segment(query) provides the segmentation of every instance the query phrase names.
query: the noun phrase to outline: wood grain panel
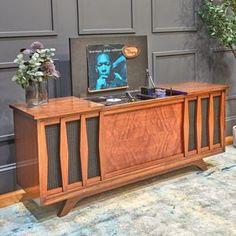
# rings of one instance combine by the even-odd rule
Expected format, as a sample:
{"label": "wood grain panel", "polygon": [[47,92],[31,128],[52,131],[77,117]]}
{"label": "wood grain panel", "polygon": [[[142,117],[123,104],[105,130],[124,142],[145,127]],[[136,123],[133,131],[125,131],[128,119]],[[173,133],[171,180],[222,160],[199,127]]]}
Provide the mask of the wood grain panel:
{"label": "wood grain panel", "polygon": [[82,176],[82,180],[83,186],[85,186],[87,185],[88,175],[88,145],[87,134],[86,123],[86,119],[82,114],[81,118],[81,122],[80,137],[80,148],[81,164]]}
{"label": "wood grain panel", "polygon": [[189,143],[189,103],[187,98],[186,97],[184,104],[184,124],[183,122],[184,128],[184,155],[186,156],[188,155]]}
{"label": "wood grain panel", "polygon": [[47,146],[45,129],[45,125],[43,122],[39,122],[38,120],[37,125],[38,133],[37,131],[38,147],[38,152],[39,170],[39,175],[40,193],[40,201],[42,204],[45,199],[47,194],[48,184],[48,157]]}
{"label": "wood grain panel", "polygon": [[10,105],[11,108],[17,109],[17,110],[26,114],[34,119],[43,119],[48,118],[46,119],[62,116],[60,117],[69,115],[71,116],[76,115],[79,113],[83,113],[91,111],[94,112],[101,109],[104,105],[97,103],[92,102],[75,97],[66,97],[62,98],[58,98],[50,99],[49,100],[48,104],[45,104],[38,107],[31,108],[27,108],[25,104],[18,104]]}
{"label": "wood grain panel", "polygon": [[208,135],[209,145],[210,151],[213,147],[213,143],[214,131],[214,109],[213,96],[211,93],[209,99],[208,116]]}
{"label": "wood grain panel", "polygon": [[[47,105],[43,108],[45,117],[39,116],[38,112],[19,107],[14,107],[16,130],[16,142],[19,148],[26,147],[30,140],[37,140],[34,154],[39,156],[38,161],[39,168],[38,172],[40,188],[32,186],[31,191],[40,191],[40,201],[43,206],[64,200],[75,199],[71,202],[67,201],[62,211],[62,215],[66,214],[79,199],[149,177],[186,166],[195,165],[202,169],[207,169],[202,159],[207,156],[222,152],[224,148],[225,91],[225,87],[219,88],[206,92],[210,85],[201,85],[197,95],[192,84],[188,84],[187,89],[191,93],[182,96],[136,102],[129,104],[122,104],[109,107],[100,107],[95,104],[90,104],[81,99],[67,98],[56,99],[53,103]],[[66,130],[66,122],[74,122],[74,118],[81,121],[80,131],[71,138],[80,143],[80,156],[82,175],[82,181],[67,185],[68,179],[68,147],[63,144],[70,142]],[[88,136],[94,134],[87,132],[90,128],[94,131],[95,135],[99,135],[99,151],[101,176],[96,174],[96,178],[88,179],[89,148],[95,144],[88,141]],[[219,116],[220,134],[221,143],[213,144],[213,121],[215,116]],[[189,128],[196,125],[196,146],[196,150],[188,150],[190,134]],[[99,116],[99,126],[94,130],[88,121]],[[27,155],[33,151],[29,148],[25,153],[22,148],[17,150],[17,156],[24,159],[23,155]],[[219,96],[220,92],[219,102],[215,104],[221,107],[219,114],[214,107],[214,96]],[[209,141],[211,149],[207,146],[202,147],[202,140],[206,137]],[[203,135],[204,129],[208,131],[209,135]],[[63,104],[67,105],[66,109],[60,109]],[[22,181],[27,181],[24,176],[22,171]],[[28,192],[29,187],[22,185]],[[204,98],[209,106],[204,105]],[[55,184],[51,183],[50,179],[55,180]],[[75,149],[75,153],[78,153],[79,149]],[[73,126],[76,130],[79,125]],[[25,127],[27,127],[26,136],[25,135]],[[21,136],[26,140],[20,140]],[[205,123],[211,124],[206,127]],[[60,114],[56,112],[62,110]],[[18,164],[28,164],[23,162]],[[195,119],[190,118],[193,115]],[[58,120],[61,121],[59,126]]]}
{"label": "wood grain panel", "polygon": [[223,90],[221,97],[220,112],[220,135],[221,145],[224,149],[225,151],[225,93]]}
{"label": "wood grain panel", "polygon": [[165,88],[171,88],[175,90],[179,90],[185,92],[189,95],[196,95],[201,94],[201,97],[204,98],[204,93],[208,98],[209,90],[212,94],[213,92],[215,96],[220,92],[223,90],[224,90],[230,86],[223,84],[222,84],[200,83],[202,82],[186,82],[182,83],[175,83],[161,84],[158,86]]}
{"label": "wood grain panel", "polygon": [[104,180],[105,170],[104,168],[105,164],[105,156],[106,154],[105,143],[103,142],[105,133],[104,130],[105,121],[104,116],[104,112],[101,112],[99,118],[99,150],[100,164],[101,180]]}
{"label": "wood grain panel", "polygon": [[196,128],[197,144],[197,153],[200,153],[201,151],[202,135],[202,106],[201,97],[198,97],[197,100],[197,108],[196,117],[197,115],[196,122]]}
{"label": "wood grain panel", "polygon": [[129,112],[121,114],[116,114],[103,117],[103,128],[102,132],[104,133],[102,137],[103,147],[103,153],[104,169],[105,173],[108,173],[127,168],[147,162],[182,153],[183,151],[182,135],[183,121],[183,103],[173,104],[173,105],[157,107],[155,108]]}
{"label": "wood grain panel", "polygon": [[[37,138],[35,134],[37,133],[37,122],[34,121],[25,116],[21,116],[21,114],[15,111],[14,112],[15,133],[16,143],[16,149],[17,157],[16,155],[17,169],[17,183],[33,198],[39,197],[39,176],[38,155],[37,151],[38,147]],[[30,143],[28,142],[30,138]]]}
{"label": "wood grain panel", "polygon": [[68,181],[68,142],[67,138],[66,123],[65,119],[62,118],[61,120],[60,127],[60,159],[61,167],[62,185],[63,191],[67,191]]}

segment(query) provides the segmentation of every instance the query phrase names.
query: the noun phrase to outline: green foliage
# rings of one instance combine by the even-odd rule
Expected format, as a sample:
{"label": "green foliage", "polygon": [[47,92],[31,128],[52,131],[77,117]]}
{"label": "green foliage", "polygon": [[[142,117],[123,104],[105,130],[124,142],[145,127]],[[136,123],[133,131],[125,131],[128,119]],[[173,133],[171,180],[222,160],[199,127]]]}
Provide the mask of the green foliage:
{"label": "green foliage", "polygon": [[236,0],[204,0],[203,4],[202,4],[198,13],[207,27],[209,33],[211,37],[217,39],[220,44],[231,49],[234,54],[234,55],[236,59],[236,53],[233,48],[234,45],[236,45]]}
{"label": "green foliage", "polygon": [[14,81],[18,84],[23,88],[24,88],[28,87],[31,81],[36,81],[41,82],[46,79],[59,77],[59,73],[60,72],[56,71],[54,63],[52,58],[55,54],[55,50],[54,48],[46,49],[44,47],[40,42],[35,42],[31,45],[31,49],[21,49],[14,62],[18,64],[18,68],[15,75],[12,79]]}

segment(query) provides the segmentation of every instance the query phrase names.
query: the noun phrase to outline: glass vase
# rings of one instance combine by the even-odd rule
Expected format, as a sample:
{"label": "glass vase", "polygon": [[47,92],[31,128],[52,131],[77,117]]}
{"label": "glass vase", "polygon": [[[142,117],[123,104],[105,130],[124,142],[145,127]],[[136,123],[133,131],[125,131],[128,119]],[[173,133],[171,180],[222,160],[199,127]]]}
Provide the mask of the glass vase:
{"label": "glass vase", "polygon": [[31,81],[28,87],[25,88],[25,93],[26,103],[27,107],[36,107],[42,104],[48,103],[48,82],[47,80],[43,80],[42,82],[35,81]]}

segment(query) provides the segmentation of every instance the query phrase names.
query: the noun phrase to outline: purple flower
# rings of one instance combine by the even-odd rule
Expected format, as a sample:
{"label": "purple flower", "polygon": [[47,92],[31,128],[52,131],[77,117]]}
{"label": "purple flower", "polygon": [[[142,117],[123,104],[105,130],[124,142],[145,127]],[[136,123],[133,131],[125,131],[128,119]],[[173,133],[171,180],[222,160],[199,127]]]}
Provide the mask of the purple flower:
{"label": "purple flower", "polygon": [[30,49],[25,49],[22,53],[26,55],[30,55],[33,51]]}
{"label": "purple flower", "polygon": [[31,44],[31,48],[36,51],[38,49],[43,49],[44,47],[44,46],[41,42],[37,41],[36,41]]}
{"label": "purple flower", "polygon": [[44,65],[44,69],[51,75],[57,78],[61,77],[60,76],[59,72],[57,71],[53,62],[46,62]]}

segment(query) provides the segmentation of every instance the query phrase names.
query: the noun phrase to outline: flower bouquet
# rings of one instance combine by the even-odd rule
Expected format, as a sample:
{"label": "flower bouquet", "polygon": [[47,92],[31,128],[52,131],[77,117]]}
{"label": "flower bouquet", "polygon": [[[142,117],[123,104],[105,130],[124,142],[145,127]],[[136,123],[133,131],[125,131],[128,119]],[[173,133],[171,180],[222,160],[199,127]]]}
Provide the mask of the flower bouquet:
{"label": "flower bouquet", "polygon": [[53,78],[59,78],[59,73],[56,69],[52,58],[54,57],[55,53],[55,49],[53,48],[46,49],[41,42],[35,41],[37,42],[32,43],[29,49],[24,48],[20,50],[20,52],[17,56],[13,63],[18,63],[18,68],[15,75],[13,76],[12,80],[18,84],[25,89],[26,93],[26,102],[28,106],[35,106],[47,102],[48,98],[47,91],[47,83],[48,79]]}

